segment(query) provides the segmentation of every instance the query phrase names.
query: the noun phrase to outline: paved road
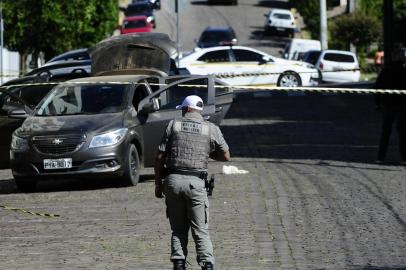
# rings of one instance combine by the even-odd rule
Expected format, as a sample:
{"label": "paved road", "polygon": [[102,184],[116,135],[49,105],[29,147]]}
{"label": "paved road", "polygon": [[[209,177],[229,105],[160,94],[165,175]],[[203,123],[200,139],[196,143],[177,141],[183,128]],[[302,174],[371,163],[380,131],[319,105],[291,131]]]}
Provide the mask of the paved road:
{"label": "paved road", "polygon": [[[396,150],[396,136],[391,142],[388,165],[373,165],[379,130],[379,114],[373,110],[372,97],[367,95],[344,95],[328,96],[317,94],[302,96],[289,96],[285,94],[274,94],[269,97],[255,96],[251,93],[238,96],[221,127],[234,155],[230,164],[249,171],[246,175],[225,175],[221,173],[222,163],[210,163],[210,170],[217,175],[215,194],[211,201],[211,229],[218,269],[406,269],[406,168],[398,165],[399,156]],[[154,186],[151,175],[145,174],[142,181],[137,187],[121,187],[108,182],[65,181],[57,183],[41,183],[37,193],[25,194],[17,192],[9,171],[0,171],[0,204],[24,208],[32,211],[59,214],[61,218],[48,218],[0,209],[0,269],[171,269],[168,259],[170,232],[163,201],[153,198]],[[191,269],[198,269],[192,241],[189,246]]]}
{"label": "paved road", "polygon": [[[195,46],[194,40],[198,38],[203,30],[207,27],[231,26],[235,31],[240,45],[253,47],[271,54],[275,56],[280,56],[279,51],[283,50],[284,46],[289,39],[285,37],[272,37],[264,35],[263,28],[265,21],[264,14],[268,11],[270,6],[289,6],[283,1],[269,1],[239,0],[238,6],[218,5],[207,5],[206,1],[203,0],[199,1],[178,1],[181,3],[180,18],[180,30],[181,50],[186,52],[192,50]],[[176,15],[170,2],[162,1],[162,9],[157,12],[157,26],[156,31],[167,33],[174,40],[176,40]]]}

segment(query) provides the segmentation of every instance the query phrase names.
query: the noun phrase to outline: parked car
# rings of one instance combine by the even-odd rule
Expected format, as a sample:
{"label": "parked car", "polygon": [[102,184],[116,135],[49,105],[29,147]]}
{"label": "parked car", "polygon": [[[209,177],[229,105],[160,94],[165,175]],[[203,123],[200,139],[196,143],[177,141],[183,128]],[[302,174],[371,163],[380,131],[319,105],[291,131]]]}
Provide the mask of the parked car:
{"label": "parked car", "polygon": [[196,42],[198,48],[204,48],[218,46],[232,45],[236,45],[237,43],[237,39],[236,35],[234,31],[231,27],[207,27],[201,34],[199,38]]}
{"label": "parked car", "polygon": [[208,4],[211,5],[216,4],[220,4],[227,3],[231,5],[238,5],[238,0],[207,0]]}
{"label": "parked car", "polygon": [[120,31],[122,33],[120,34],[136,33],[151,32],[153,27],[152,23],[147,20],[149,19],[145,16],[130,16],[132,17],[127,17],[123,20],[123,24]]}
{"label": "parked car", "polygon": [[165,128],[170,119],[181,116],[181,111],[176,109],[185,97],[192,94],[199,95],[205,103],[203,116],[218,125],[228,110],[232,101],[232,94],[224,83],[210,76],[196,76],[190,75],[168,76],[172,60],[171,55],[177,50],[175,45],[165,34],[144,34],[116,36],[102,41],[90,50],[92,61],[92,71],[96,76],[64,82],[53,88],[42,100],[31,114],[21,109],[12,110],[8,115],[12,118],[26,118],[21,127],[13,133],[10,152],[12,172],[18,187],[24,191],[33,190],[39,180],[47,178],[56,179],[63,177],[110,177],[134,185],[138,184],[140,168],[153,166],[156,150]]}
{"label": "parked car", "polygon": [[77,49],[66,52],[56,56],[51,59],[44,64],[46,65],[50,65],[50,64],[67,62],[78,61],[88,60],[91,58],[90,57],[87,51],[87,48],[79,48],[81,49]]}
{"label": "parked car", "polygon": [[134,3],[132,3],[128,5],[124,12],[124,13],[126,17],[137,16],[142,15],[140,16],[145,16],[147,17],[147,21],[151,23],[153,26],[153,28],[156,28],[156,21],[152,6],[148,3],[138,2]]}
{"label": "parked car", "polygon": [[307,52],[304,56],[303,61],[311,64],[318,68],[322,75],[322,81],[327,82],[343,83],[344,82],[358,82],[360,78],[360,73],[358,60],[355,54],[351,52],[347,51],[335,50],[314,50]]}
{"label": "parked car", "polygon": [[321,50],[321,44],[319,40],[301,39],[293,38],[287,43],[283,52],[282,55],[284,59],[295,60],[302,60],[306,52],[312,50]]}
{"label": "parked car", "polygon": [[233,85],[274,85],[290,87],[293,86],[310,86],[317,85],[319,77],[317,69],[311,65],[301,62],[286,60],[274,57],[263,52],[248,47],[240,46],[220,46],[218,47],[205,48],[194,52],[180,59],[179,68],[185,68],[192,74],[197,74],[204,75],[211,74],[219,77],[228,84]]}
{"label": "parked car", "polygon": [[90,58],[85,60],[77,60],[67,61],[63,60],[59,61],[51,62],[39,68],[32,70],[24,75],[24,77],[37,76],[46,75],[51,76],[67,74],[74,73],[80,73],[91,74],[91,62]]}
{"label": "parked car", "polygon": [[290,10],[282,9],[271,9],[268,13],[263,15],[266,17],[264,29],[265,33],[269,33],[280,32],[284,33],[291,37],[293,37],[295,32],[297,28],[294,17],[291,11]]}
{"label": "parked car", "polygon": [[32,190],[42,177],[67,177],[90,176],[115,177],[135,186],[139,179],[140,168],[153,166],[156,149],[166,126],[170,119],[181,116],[181,111],[175,109],[187,95],[195,94],[201,96],[205,104],[203,113],[204,117],[220,120],[215,114],[222,114],[218,108],[226,111],[232,100],[230,92],[228,103],[216,104],[215,81],[212,77],[192,76],[178,80],[154,92],[149,84],[156,82],[158,78],[154,76],[136,75],[114,75],[88,78],[65,82],[56,87],[44,98],[31,115],[25,115],[19,110],[12,111],[10,115],[16,117],[28,116],[22,126],[13,133],[11,148],[11,169],[17,185],[23,191]]}

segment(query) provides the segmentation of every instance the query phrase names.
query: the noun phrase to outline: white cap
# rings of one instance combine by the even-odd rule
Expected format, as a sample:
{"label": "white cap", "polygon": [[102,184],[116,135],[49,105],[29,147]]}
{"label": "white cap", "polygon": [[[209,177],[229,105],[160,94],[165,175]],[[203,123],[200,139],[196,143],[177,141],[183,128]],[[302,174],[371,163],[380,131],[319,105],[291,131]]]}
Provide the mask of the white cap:
{"label": "white cap", "polygon": [[185,107],[189,107],[193,109],[195,109],[201,111],[203,110],[203,101],[199,96],[195,95],[189,95],[191,96],[187,96],[183,101],[181,105],[176,106],[176,109],[180,109]]}

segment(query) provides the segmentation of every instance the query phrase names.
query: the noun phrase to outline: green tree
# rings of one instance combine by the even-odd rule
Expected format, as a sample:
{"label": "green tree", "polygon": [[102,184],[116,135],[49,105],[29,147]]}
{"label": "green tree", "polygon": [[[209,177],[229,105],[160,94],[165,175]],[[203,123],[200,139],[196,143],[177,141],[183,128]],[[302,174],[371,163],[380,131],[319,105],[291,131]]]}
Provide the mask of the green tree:
{"label": "green tree", "polygon": [[118,19],[118,4],[117,0],[71,0],[67,1],[61,0],[3,0],[3,14],[5,25],[5,34],[4,32],[5,45],[8,49],[18,51],[23,57],[23,61],[27,54],[33,54],[35,58],[42,51],[45,55],[45,59],[49,59],[55,55],[66,51],[72,49],[83,47],[88,47],[105,38],[111,35],[117,25]]}
{"label": "green tree", "polygon": [[292,5],[296,8],[304,19],[304,21],[306,25],[306,27],[309,31],[313,39],[319,39],[320,31],[320,9],[319,0],[291,0]]}
{"label": "green tree", "polygon": [[349,44],[351,43],[355,45],[359,51],[364,51],[367,46],[374,42],[379,41],[382,31],[382,26],[380,21],[375,17],[359,11],[353,13],[340,16],[331,21],[329,26],[330,34],[331,38],[334,43],[335,47],[341,49],[349,49]]}

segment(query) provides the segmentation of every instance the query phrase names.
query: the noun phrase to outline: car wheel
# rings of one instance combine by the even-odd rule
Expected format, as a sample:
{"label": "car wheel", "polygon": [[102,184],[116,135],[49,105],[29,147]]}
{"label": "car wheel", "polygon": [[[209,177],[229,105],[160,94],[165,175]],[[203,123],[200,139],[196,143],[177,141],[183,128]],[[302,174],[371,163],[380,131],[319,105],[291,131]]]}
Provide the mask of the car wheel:
{"label": "car wheel", "polygon": [[238,0],[234,0],[233,2],[234,3],[232,4],[237,6],[238,4]]}
{"label": "car wheel", "polygon": [[18,177],[14,176],[15,182],[17,186],[18,189],[23,192],[32,192],[36,190],[37,181],[30,178],[20,177]]}
{"label": "car wheel", "polygon": [[287,72],[282,73],[278,79],[277,86],[284,87],[297,87],[302,85],[300,77],[297,73],[291,71],[287,71]]}
{"label": "car wheel", "polygon": [[127,153],[125,169],[123,177],[124,182],[129,185],[133,185],[133,186],[137,185],[139,180],[140,174],[140,161],[139,157],[138,152],[134,144],[131,144]]}

